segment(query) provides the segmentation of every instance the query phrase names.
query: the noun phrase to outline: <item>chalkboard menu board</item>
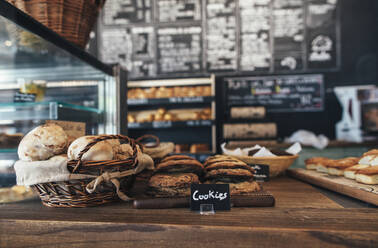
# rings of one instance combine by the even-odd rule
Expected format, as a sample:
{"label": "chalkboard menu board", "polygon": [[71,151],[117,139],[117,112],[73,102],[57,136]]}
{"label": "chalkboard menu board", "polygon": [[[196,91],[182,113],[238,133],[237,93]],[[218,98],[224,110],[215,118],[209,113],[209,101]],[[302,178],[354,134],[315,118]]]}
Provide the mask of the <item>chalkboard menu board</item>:
{"label": "chalkboard menu board", "polygon": [[201,27],[195,26],[190,26],[188,27],[173,27],[159,28],[157,32],[158,36],[158,70],[159,74],[163,74],[181,72],[198,72],[202,70],[202,60],[201,37]]}
{"label": "chalkboard menu board", "polygon": [[236,17],[236,6],[234,0],[208,0],[206,8],[207,19],[206,26],[206,48],[207,46],[206,53],[207,62],[206,67],[208,71],[237,71],[237,55],[236,34],[237,30]]}
{"label": "chalkboard menu board", "polygon": [[[212,72],[222,73],[223,75],[252,74],[315,72],[320,71],[337,70],[340,66],[339,0],[333,0],[146,0],[108,0],[105,5],[98,31],[103,42],[99,42],[99,53],[103,62],[119,62],[128,68],[132,79],[161,76],[206,75]],[[104,47],[111,43],[114,36],[114,48]],[[130,55],[124,53],[131,49]]]}
{"label": "chalkboard menu board", "polygon": [[245,77],[225,78],[227,95],[227,101],[229,106],[255,106],[264,105],[267,109],[268,112],[284,112],[307,111],[322,111],[324,107],[324,88],[322,75],[318,74],[308,74],[306,75],[269,76],[261,77]]}

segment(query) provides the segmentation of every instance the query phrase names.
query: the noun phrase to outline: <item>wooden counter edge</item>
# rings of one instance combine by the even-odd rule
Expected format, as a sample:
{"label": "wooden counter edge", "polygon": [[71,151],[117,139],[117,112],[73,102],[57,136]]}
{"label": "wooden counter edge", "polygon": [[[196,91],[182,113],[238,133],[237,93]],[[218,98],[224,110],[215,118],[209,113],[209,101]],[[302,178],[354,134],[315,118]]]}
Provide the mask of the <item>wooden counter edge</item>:
{"label": "wooden counter edge", "polygon": [[95,222],[53,221],[40,221],[0,220],[0,247],[41,247],[88,247],[89,245],[93,248],[109,245],[113,247],[144,247],[148,246],[163,247],[193,247],[197,246],[216,247],[231,247],[268,246],[295,247],[299,244],[303,247],[319,247],[323,246],[332,247],[348,246],[359,247],[376,247],[378,243],[378,231],[334,231],[314,229],[243,227],[217,226],[156,224],[99,223]]}

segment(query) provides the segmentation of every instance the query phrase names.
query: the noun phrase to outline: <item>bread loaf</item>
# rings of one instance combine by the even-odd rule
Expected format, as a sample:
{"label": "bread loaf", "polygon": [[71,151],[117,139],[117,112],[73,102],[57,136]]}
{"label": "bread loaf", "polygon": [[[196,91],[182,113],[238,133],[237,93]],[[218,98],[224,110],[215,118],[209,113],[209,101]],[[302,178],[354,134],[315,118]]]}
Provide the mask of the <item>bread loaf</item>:
{"label": "bread loaf", "polygon": [[55,155],[65,153],[67,149],[68,143],[68,137],[63,128],[55,124],[49,123],[35,128],[26,135],[24,137],[21,141],[18,148],[18,155],[20,160],[25,161],[37,161],[46,160]]}
{"label": "bread loaf", "polygon": [[241,138],[245,139],[250,138],[272,138],[276,136],[277,134],[277,128],[275,123],[255,123],[253,124],[225,124],[224,127],[224,137],[227,138]]}
{"label": "bread loaf", "polygon": [[232,107],[230,111],[231,117],[231,118],[235,119],[239,119],[243,118],[248,119],[253,119],[264,118],[266,113],[265,107]]}
{"label": "bread loaf", "polygon": [[[86,153],[84,153],[81,159],[83,161],[95,161],[114,160],[124,160],[128,158],[133,155],[133,151],[132,147],[128,144],[121,144],[118,139],[109,139],[107,140],[101,141],[92,146]],[[77,139],[69,146],[68,151],[68,160],[75,160],[79,159],[79,153],[91,142],[100,136],[84,136]],[[139,146],[137,151],[140,151]]]}

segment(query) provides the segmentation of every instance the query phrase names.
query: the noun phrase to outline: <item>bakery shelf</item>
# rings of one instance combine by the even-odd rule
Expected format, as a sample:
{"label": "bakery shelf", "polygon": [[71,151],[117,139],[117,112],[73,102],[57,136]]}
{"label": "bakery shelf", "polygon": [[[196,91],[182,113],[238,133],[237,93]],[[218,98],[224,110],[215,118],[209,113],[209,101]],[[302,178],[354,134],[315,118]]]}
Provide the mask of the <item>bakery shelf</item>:
{"label": "bakery shelf", "polygon": [[59,102],[34,102],[30,103],[0,103],[0,120],[5,121],[16,121],[39,120],[62,120],[75,121],[90,122],[95,123],[101,121],[102,117],[102,111],[94,108],[85,107],[71,104]]}
{"label": "bakery shelf", "polygon": [[16,148],[12,148],[8,149],[0,149],[0,159],[3,160],[16,160],[18,159],[17,150]]}
{"label": "bakery shelf", "polygon": [[129,107],[134,106],[146,106],[161,105],[182,104],[206,103],[210,103],[214,101],[216,101],[215,100],[214,96],[206,96],[204,97],[201,96],[197,97],[181,97],[161,98],[153,98],[133,99],[128,99],[127,102]]}
{"label": "bakery shelf", "polygon": [[214,121],[212,120],[193,120],[189,121],[174,121],[176,122],[168,121],[158,121],[154,122],[138,123],[128,123],[128,129],[160,129],[175,128],[196,127],[210,127],[214,125]]}

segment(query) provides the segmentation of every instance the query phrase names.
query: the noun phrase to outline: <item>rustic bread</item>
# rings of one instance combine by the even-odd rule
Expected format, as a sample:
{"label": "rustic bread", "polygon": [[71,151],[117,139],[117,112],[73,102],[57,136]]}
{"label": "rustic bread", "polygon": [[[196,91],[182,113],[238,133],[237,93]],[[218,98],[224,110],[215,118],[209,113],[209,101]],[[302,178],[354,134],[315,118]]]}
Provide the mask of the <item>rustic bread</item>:
{"label": "rustic bread", "polygon": [[25,161],[39,161],[46,160],[55,155],[65,153],[67,149],[68,143],[68,137],[63,128],[53,123],[42,125],[35,128],[26,135],[24,137],[21,141],[18,148],[18,155],[20,160]]}
{"label": "rustic bread", "polygon": [[[104,140],[97,143],[90,148],[82,157],[82,161],[92,161],[117,160],[124,160],[128,158],[133,155],[133,151],[132,147],[128,144],[121,144],[118,139],[107,139],[109,140]],[[75,160],[79,158],[79,153],[91,142],[95,140],[101,136],[82,136],[71,143],[68,149],[68,159]],[[141,153],[139,146],[137,146],[138,153]]]}

